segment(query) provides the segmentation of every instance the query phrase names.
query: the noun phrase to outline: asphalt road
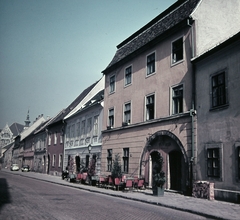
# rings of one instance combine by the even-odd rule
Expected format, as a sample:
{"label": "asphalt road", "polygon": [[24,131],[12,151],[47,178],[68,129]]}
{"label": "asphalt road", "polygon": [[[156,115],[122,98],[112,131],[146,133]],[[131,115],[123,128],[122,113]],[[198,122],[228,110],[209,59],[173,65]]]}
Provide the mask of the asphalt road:
{"label": "asphalt road", "polygon": [[206,218],[189,213],[158,206],[119,198],[105,195],[97,194],[69,187],[58,185],[24,177],[19,175],[13,175],[10,173],[6,173],[0,172],[0,218],[5,220],[9,219],[13,220],[26,219],[60,219],[68,220],[75,219],[94,220],[98,219],[102,220],[109,219],[113,220],[124,219],[134,220],[149,219],[159,220],[162,219],[206,219]]}

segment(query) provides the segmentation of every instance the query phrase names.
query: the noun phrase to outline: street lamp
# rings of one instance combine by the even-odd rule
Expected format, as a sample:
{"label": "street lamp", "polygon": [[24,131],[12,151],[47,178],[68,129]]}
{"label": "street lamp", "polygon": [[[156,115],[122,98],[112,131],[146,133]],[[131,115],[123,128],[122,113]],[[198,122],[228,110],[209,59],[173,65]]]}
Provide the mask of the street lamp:
{"label": "street lamp", "polygon": [[88,146],[89,155],[91,153],[92,147],[90,143]]}

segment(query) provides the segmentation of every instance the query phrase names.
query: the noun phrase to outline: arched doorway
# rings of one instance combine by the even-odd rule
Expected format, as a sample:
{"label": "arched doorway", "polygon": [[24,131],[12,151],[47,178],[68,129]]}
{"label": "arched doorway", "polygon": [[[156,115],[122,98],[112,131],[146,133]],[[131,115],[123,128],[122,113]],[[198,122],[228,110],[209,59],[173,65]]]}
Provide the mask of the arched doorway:
{"label": "arched doorway", "polygon": [[163,165],[162,169],[166,175],[166,179],[165,188],[168,189],[184,192],[187,192],[189,179],[189,175],[188,158],[185,150],[182,144],[178,138],[174,134],[169,131],[163,130],[164,131],[159,131],[150,136],[147,140],[147,142],[143,151],[140,163],[141,170],[140,171],[140,175],[143,175],[145,177],[145,181],[151,186],[152,180],[152,176],[154,173],[154,166],[155,160],[154,158],[158,152],[162,155],[163,159]]}
{"label": "arched doorway", "polygon": [[182,155],[180,151],[173,151],[169,153],[169,159],[170,177],[170,189],[178,191],[181,191],[182,173]]}

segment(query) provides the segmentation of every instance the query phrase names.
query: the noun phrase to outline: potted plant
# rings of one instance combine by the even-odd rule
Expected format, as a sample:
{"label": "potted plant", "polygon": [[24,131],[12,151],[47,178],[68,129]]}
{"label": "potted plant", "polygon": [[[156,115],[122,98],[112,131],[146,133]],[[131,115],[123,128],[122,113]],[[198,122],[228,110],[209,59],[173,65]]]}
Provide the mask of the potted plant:
{"label": "potted plant", "polygon": [[165,174],[166,173],[162,170],[163,164],[163,159],[162,155],[158,152],[154,152],[152,155],[154,164],[153,175],[153,184],[152,188],[153,192],[153,195],[159,196],[163,196],[164,194],[164,187],[163,187],[166,181]]}
{"label": "potted plant", "polygon": [[154,174],[153,179],[153,194],[157,196],[163,196],[164,194],[164,187],[163,187],[165,183],[166,179],[165,178],[165,173],[164,171],[160,171],[159,173]]}

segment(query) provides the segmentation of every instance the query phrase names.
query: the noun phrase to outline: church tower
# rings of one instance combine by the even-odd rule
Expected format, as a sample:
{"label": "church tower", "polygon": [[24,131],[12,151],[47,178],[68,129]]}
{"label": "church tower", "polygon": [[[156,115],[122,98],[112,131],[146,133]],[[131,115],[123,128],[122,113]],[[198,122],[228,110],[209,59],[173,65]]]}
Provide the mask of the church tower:
{"label": "church tower", "polygon": [[27,115],[25,122],[25,126],[23,127],[28,128],[31,122],[29,118],[29,109]]}

